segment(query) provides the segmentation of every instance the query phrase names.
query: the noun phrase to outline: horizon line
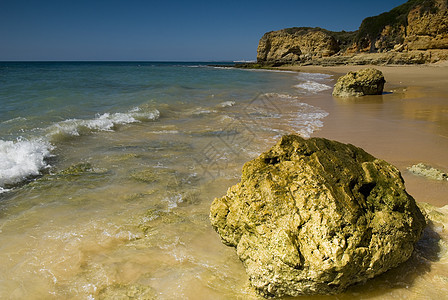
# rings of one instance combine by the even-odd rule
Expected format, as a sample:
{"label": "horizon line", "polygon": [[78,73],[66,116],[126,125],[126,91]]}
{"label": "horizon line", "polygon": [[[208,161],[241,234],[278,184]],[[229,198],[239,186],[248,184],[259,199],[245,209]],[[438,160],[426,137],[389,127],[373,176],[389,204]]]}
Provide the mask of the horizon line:
{"label": "horizon line", "polygon": [[240,59],[238,60],[184,60],[92,60],[38,60],[1,60],[0,58],[0,63],[17,62],[39,62],[43,63],[43,62],[47,63],[56,62],[161,62],[161,63],[165,62],[169,63],[176,62],[182,63],[193,62],[256,62],[256,60],[249,60],[251,59],[245,60]]}

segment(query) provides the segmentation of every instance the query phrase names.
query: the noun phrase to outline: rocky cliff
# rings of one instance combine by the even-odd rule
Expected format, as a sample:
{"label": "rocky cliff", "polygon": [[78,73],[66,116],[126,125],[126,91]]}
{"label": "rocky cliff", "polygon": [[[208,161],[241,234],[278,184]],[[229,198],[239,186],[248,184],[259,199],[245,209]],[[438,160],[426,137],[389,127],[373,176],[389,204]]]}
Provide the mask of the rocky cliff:
{"label": "rocky cliff", "polygon": [[410,50],[441,49],[448,49],[448,4],[446,0],[440,1],[435,1],[435,6],[429,8],[421,5],[414,8],[408,15],[408,21],[407,32],[404,43]]}
{"label": "rocky cliff", "polygon": [[[319,64],[332,63],[334,57],[348,57],[343,59],[349,63],[353,56],[360,53],[393,53],[386,60],[380,59],[380,63],[422,63],[448,59],[448,0],[410,0],[386,13],[364,19],[357,31],[353,32],[334,32],[319,28],[300,27],[284,29],[267,33],[260,39],[257,52],[257,59],[258,63],[282,64],[287,63],[306,63],[320,61]],[[377,58],[367,59],[366,63],[374,63]]]}
{"label": "rocky cliff", "polygon": [[327,31],[317,28],[290,28],[266,33],[260,40],[257,52],[257,61],[263,61],[288,62],[331,56],[339,52],[340,48],[335,38]]}

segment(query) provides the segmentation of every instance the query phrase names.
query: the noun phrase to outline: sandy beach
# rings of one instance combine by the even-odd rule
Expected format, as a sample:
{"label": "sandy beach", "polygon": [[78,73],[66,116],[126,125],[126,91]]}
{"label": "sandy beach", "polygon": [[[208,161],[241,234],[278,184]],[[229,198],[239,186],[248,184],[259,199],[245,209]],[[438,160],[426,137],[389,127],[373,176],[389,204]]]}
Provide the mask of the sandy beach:
{"label": "sandy beach", "polygon": [[[315,132],[313,136],[325,137],[361,147],[370,153],[393,164],[399,168],[405,180],[408,192],[419,202],[426,202],[438,206],[448,205],[448,181],[436,181],[417,176],[409,172],[407,168],[415,164],[422,162],[444,171],[448,171],[448,62],[429,65],[397,66],[373,66],[383,72],[386,82],[383,95],[354,98],[335,98],[330,95],[311,97],[303,100],[311,105],[315,105],[330,113],[324,120],[324,127],[320,130]],[[350,71],[358,70],[370,66],[339,66],[333,67],[304,66],[300,67],[284,67],[284,69],[311,73],[316,72],[331,74],[336,79]]]}
{"label": "sandy beach", "polygon": [[[302,73],[212,68],[194,64],[161,63],[61,63],[16,63],[7,65],[7,81],[0,90],[11,99],[3,123],[3,150],[10,161],[37,166],[44,155],[51,155],[51,169],[26,184],[20,184],[3,193],[0,202],[0,230],[1,238],[0,299],[107,299],[126,298],[131,294],[140,299],[258,299],[248,287],[248,276],[234,249],[225,245],[210,224],[210,206],[214,198],[224,195],[227,189],[240,181],[242,165],[272,147],[282,135],[291,133],[324,137],[353,144],[399,167],[405,178],[408,191],[418,201],[445,206],[448,183],[418,177],[408,172],[406,168],[421,161],[448,171],[447,67],[441,66],[385,67],[386,91],[384,95],[350,99],[338,99],[331,96],[331,87],[338,76],[355,67],[337,68],[302,68]],[[422,295],[441,300],[446,293],[448,253],[445,216],[448,206],[437,210],[430,206],[429,210],[441,218],[434,228],[441,238],[440,242],[427,234],[419,243],[418,251],[406,264],[364,284],[353,286],[337,299],[370,298],[417,298]],[[28,133],[28,140],[13,142],[9,140],[14,133],[21,136]],[[334,296],[318,296],[300,299],[333,299]],[[16,107],[17,116],[12,114],[10,107]],[[14,159],[23,157],[24,150],[29,160]]]}

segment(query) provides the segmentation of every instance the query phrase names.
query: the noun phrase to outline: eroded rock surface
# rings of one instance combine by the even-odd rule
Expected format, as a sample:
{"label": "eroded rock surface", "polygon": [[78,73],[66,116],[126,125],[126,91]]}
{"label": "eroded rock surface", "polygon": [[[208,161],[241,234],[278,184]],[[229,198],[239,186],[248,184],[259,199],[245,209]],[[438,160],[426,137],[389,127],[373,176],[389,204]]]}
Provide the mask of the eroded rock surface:
{"label": "eroded rock surface", "polygon": [[339,293],[350,285],[374,277],[407,260],[410,256],[425,224],[424,218],[412,197],[406,193],[401,175],[395,167],[374,157],[357,147],[319,138],[304,139],[294,135],[285,136],[271,149],[244,165],[241,182],[229,189],[226,195],[213,201],[210,212],[211,223],[225,244],[236,248],[237,254],[245,266],[251,285],[264,297],[277,297],[289,295]]}
{"label": "eroded rock surface", "polygon": [[[322,28],[296,27],[269,32],[263,35],[259,42],[257,53],[257,63],[266,66],[273,66],[290,63],[305,65],[309,64],[324,65],[353,64],[412,64],[431,63],[448,59],[448,0],[410,0],[405,3],[379,15],[365,18],[357,31],[349,32],[344,31],[336,32],[327,30]],[[378,56],[363,56],[367,53],[372,54],[382,54]]]}
{"label": "eroded rock surface", "polygon": [[292,28],[269,32],[260,39],[257,51],[257,60],[262,62],[265,61],[283,63],[305,60],[315,58],[331,56],[339,51],[339,47],[337,42],[334,37],[329,34],[325,31],[318,28]]}
{"label": "eroded rock surface", "polygon": [[363,69],[356,72],[350,72],[345,75],[340,77],[334,87],[333,94],[334,96],[345,97],[355,97],[367,95],[381,95],[383,91],[384,87],[385,81],[384,77],[381,71],[373,68],[366,68],[368,69]]}
{"label": "eroded rock surface", "polygon": [[448,49],[448,2],[445,0],[430,0],[431,5],[425,4],[427,5],[422,4],[417,6],[409,12],[407,19],[408,25],[406,30],[407,34],[404,43],[409,50],[445,49]]}

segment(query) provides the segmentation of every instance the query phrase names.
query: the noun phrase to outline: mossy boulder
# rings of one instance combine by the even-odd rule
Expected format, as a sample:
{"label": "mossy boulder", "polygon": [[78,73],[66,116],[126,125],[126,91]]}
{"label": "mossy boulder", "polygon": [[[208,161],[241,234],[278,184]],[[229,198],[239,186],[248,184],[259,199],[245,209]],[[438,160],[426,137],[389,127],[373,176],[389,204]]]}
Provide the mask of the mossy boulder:
{"label": "mossy boulder", "polygon": [[236,248],[237,254],[245,266],[251,285],[264,297],[296,296],[303,294],[329,294],[341,292],[349,286],[380,274],[407,260],[411,255],[425,225],[425,220],[414,200],[405,190],[404,183],[400,173],[395,167],[382,160],[376,158],[355,146],[319,138],[304,139],[294,135],[283,136],[273,148],[244,165],[241,182],[229,189],[226,195],[213,201],[210,211],[211,224],[221,237],[223,243]]}
{"label": "mossy boulder", "polygon": [[334,96],[345,97],[355,97],[367,95],[380,95],[382,94],[385,82],[385,79],[381,71],[373,68],[367,68],[357,71],[359,72],[350,72],[345,75],[340,77],[334,87],[333,94]]}

